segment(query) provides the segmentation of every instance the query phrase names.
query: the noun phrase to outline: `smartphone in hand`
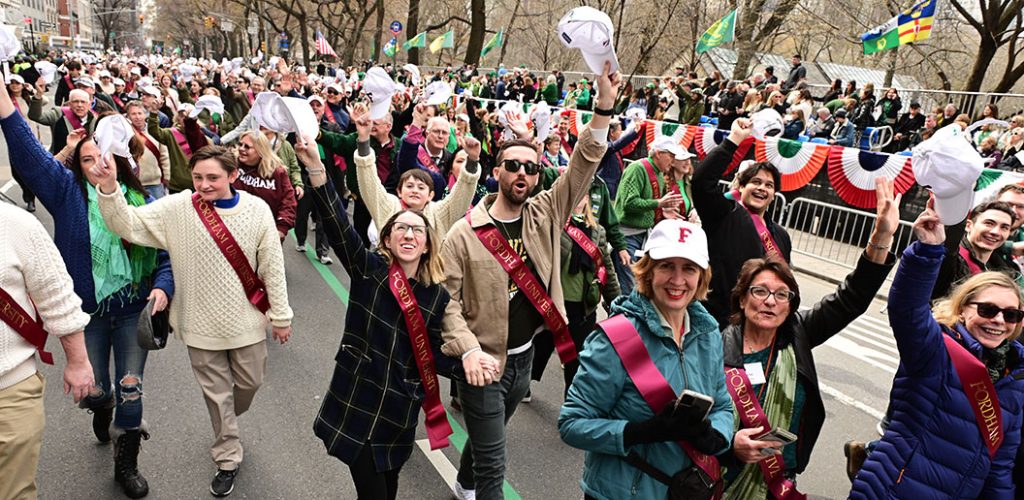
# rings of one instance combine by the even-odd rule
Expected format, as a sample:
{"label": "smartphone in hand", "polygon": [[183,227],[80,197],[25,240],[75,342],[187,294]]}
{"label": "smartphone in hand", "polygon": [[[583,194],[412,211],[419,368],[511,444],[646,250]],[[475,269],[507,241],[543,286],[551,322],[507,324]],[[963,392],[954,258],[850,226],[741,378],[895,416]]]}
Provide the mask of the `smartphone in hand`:
{"label": "smartphone in hand", "polygon": [[[759,441],[771,441],[783,443],[784,446],[797,442],[797,436],[784,429],[772,429],[752,439]],[[776,449],[770,448],[765,448],[761,450],[763,456],[767,457],[775,454]]]}
{"label": "smartphone in hand", "polygon": [[691,408],[696,408],[698,414],[702,415],[702,420],[707,418],[715,401],[709,396],[690,390],[684,390],[675,403],[675,411]]}

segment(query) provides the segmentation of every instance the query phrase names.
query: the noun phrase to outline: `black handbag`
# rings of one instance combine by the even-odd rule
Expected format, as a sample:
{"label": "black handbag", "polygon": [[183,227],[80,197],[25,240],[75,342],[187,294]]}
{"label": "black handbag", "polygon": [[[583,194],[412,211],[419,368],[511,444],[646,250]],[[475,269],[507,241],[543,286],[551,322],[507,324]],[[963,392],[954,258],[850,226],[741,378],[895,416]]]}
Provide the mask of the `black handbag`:
{"label": "black handbag", "polygon": [[668,486],[668,500],[711,500],[719,495],[721,484],[717,483],[700,468],[692,464],[688,467],[670,476],[641,458],[635,451],[630,451],[624,460],[628,463],[654,479]]}

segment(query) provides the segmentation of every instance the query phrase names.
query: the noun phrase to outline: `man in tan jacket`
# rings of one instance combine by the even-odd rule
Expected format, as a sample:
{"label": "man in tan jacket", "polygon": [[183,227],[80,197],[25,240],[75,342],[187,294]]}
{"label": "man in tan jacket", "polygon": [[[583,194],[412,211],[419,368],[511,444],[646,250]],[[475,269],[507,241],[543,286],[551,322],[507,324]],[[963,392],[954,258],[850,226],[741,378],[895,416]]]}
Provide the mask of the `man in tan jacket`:
{"label": "man in tan jacket", "polygon": [[142,155],[138,158],[139,174],[139,180],[153,199],[159,199],[167,195],[166,183],[170,180],[170,158],[167,146],[161,143],[147,132],[147,122],[148,112],[140,101],[131,101],[126,106],[127,116],[133,128],[137,138],[142,144],[143,148]]}
{"label": "man in tan jacket", "polygon": [[539,179],[539,153],[535,143],[522,140],[507,142],[499,152],[493,174],[499,181],[499,192],[486,197],[465,217],[453,225],[442,248],[446,274],[445,285],[452,297],[445,314],[443,353],[462,358],[467,380],[457,382],[469,438],[462,455],[456,488],[457,498],[501,499],[505,468],[505,425],[528,390],[533,356],[532,337],[545,327],[543,317],[505,271],[495,256],[482,243],[477,231],[496,229],[543,287],[565,322],[565,316],[560,278],[560,235],[572,209],[586,193],[607,147],[607,130],[619,77],[606,71],[599,79],[600,97],[588,132],[582,133],[570,161],[568,175],[561,176],[550,189],[533,198],[528,198]]}

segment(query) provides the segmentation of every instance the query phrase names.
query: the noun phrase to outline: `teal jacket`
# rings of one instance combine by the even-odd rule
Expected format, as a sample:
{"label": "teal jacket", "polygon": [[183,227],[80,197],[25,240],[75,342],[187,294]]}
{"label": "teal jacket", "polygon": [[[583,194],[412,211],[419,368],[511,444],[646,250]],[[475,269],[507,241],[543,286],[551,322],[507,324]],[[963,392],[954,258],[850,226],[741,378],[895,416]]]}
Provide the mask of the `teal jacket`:
{"label": "teal jacket", "polygon": [[[581,487],[586,494],[602,500],[631,498],[644,499],[666,498],[668,487],[626,463],[623,458],[627,453],[623,440],[623,431],[627,422],[647,420],[655,415],[630,379],[607,335],[599,330],[589,336],[579,357],[580,366],[558,418],[558,428],[563,441],[572,446],[586,451]],[[634,291],[631,295],[617,298],[612,304],[612,314],[624,314],[637,329],[653,361],[677,394],[689,389],[712,397],[715,402],[709,417],[713,428],[731,443],[718,453],[730,450],[733,433],[733,404],[725,384],[722,338],[716,321],[698,301],[689,306],[690,330],[684,337],[682,352],[675,344],[651,301]],[[674,441],[633,446],[647,462],[669,474],[690,467],[691,461]],[[689,385],[684,387],[684,369]]]}

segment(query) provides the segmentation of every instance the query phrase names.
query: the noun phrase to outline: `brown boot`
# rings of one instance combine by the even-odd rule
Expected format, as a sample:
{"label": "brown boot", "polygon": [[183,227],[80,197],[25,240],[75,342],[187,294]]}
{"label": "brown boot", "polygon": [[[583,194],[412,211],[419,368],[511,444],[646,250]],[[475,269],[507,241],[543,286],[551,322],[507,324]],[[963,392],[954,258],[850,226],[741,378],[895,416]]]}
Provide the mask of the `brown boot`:
{"label": "brown boot", "polygon": [[847,459],[846,470],[848,477],[852,483],[859,471],[862,467],[867,457],[867,451],[865,447],[865,443],[851,440],[844,444],[844,454]]}

